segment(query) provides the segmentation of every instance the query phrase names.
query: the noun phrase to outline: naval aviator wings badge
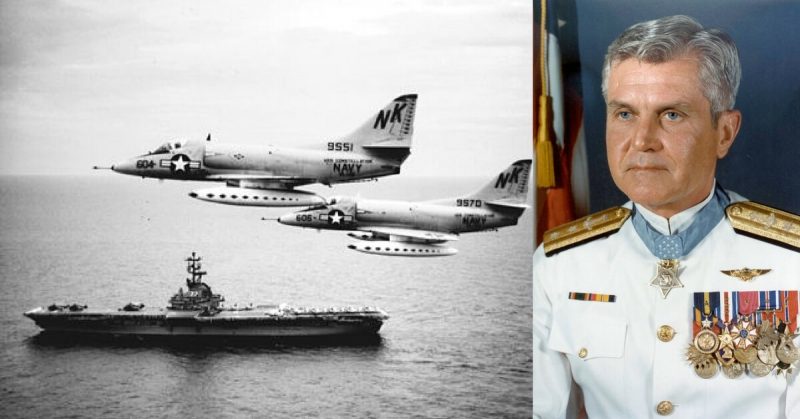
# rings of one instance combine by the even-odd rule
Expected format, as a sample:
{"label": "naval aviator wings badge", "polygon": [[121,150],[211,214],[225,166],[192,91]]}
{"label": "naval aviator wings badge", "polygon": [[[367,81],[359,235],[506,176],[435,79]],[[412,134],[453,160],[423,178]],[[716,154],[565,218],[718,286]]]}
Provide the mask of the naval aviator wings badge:
{"label": "naval aviator wings badge", "polygon": [[745,282],[748,282],[754,278],[758,276],[763,275],[770,272],[772,269],[751,269],[746,267],[741,269],[727,270],[721,270],[720,272],[726,275],[737,278]]}
{"label": "naval aviator wings badge", "polygon": [[655,277],[651,280],[651,285],[660,288],[663,298],[666,299],[670,291],[674,288],[682,288],[683,286],[678,277],[678,269],[679,261],[676,259],[665,259],[657,261],[657,271]]}

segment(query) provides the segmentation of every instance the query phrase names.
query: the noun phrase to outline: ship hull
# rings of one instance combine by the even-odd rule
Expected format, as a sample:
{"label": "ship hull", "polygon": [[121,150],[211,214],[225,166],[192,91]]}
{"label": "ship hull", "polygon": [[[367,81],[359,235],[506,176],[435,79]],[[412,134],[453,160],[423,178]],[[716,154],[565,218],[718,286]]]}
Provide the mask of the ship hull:
{"label": "ship hull", "polygon": [[378,313],[335,313],[284,315],[279,316],[250,311],[246,312],[224,312],[205,317],[198,312],[83,312],[49,311],[43,307],[24,313],[45,331],[70,334],[105,335],[125,337],[236,337],[259,338],[324,337],[359,335],[373,335],[379,332],[386,314]]}

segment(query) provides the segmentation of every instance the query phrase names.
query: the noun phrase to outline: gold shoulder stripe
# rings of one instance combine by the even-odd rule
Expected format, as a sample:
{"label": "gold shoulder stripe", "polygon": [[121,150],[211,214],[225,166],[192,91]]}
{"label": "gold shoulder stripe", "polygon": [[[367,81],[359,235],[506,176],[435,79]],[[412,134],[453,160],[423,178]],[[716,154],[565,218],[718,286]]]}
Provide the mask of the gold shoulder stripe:
{"label": "gold shoulder stripe", "polygon": [[793,250],[800,251],[800,216],[749,201],[732,203],[726,209],[726,213],[735,231],[741,234],[747,235],[757,239],[767,241]]}
{"label": "gold shoulder stripe", "polygon": [[578,219],[555,228],[548,231],[544,234],[544,250],[546,256],[550,256],[556,253],[589,241],[612,234],[619,230],[630,215],[631,211],[623,207],[615,207]]}

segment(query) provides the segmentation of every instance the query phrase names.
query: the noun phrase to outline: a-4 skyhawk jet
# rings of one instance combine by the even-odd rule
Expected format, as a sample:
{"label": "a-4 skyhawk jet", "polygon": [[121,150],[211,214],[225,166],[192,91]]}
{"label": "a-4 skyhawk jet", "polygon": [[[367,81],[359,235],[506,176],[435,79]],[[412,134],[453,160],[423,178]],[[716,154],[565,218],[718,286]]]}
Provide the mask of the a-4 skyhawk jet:
{"label": "a-4 skyhawk jet", "polygon": [[302,185],[320,183],[325,185],[371,179],[399,173],[402,164],[410,153],[417,94],[408,94],[396,98],[370,118],[351,134],[304,148],[293,148],[268,145],[261,146],[225,144],[210,141],[210,136],[204,141],[168,142],[149,153],[126,160],[109,167],[115,172],[147,178],[226,182],[226,186],[192,191],[189,195],[200,200],[235,205],[260,206],[306,206],[324,203],[323,198],[311,192],[294,189]]}
{"label": "a-4 skyhawk jet", "polygon": [[442,256],[455,254],[458,250],[441,245],[448,241],[457,240],[460,233],[491,230],[506,226],[516,225],[519,218],[527,207],[526,203],[531,160],[521,160],[514,163],[478,191],[460,197],[421,202],[413,202],[386,200],[372,200],[349,197],[334,197],[327,203],[279,217],[278,221],[283,224],[308,228],[357,231],[347,235],[360,240],[349,245],[350,249],[373,254],[403,256]]}

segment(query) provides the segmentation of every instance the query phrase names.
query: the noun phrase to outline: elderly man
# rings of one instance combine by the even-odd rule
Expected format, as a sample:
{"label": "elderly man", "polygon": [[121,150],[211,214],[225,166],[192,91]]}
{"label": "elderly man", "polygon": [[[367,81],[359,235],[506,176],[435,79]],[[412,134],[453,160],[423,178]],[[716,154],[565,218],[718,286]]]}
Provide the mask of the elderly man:
{"label": "elderly man", "polygon": [[674,16],[633,25],[611,44],[606,55],[602,86],[607,105],[607,156],[612,178],[632,202],[567,224],[545,233],[544,243],[534,254],[533,417],[564,417],[578,399],[590,418],[638,418],[664,416],[699,418],[800,418],[800,386],[795,369],[799,358],[796,339],[800,277],[800,217],[748,201],[719,185],[715,178],[716,162],[727,154],[739,130],[742,114],[733,108],[740,77],[739,55],[731,38],[718,30],[707,30],[690,17]]}

